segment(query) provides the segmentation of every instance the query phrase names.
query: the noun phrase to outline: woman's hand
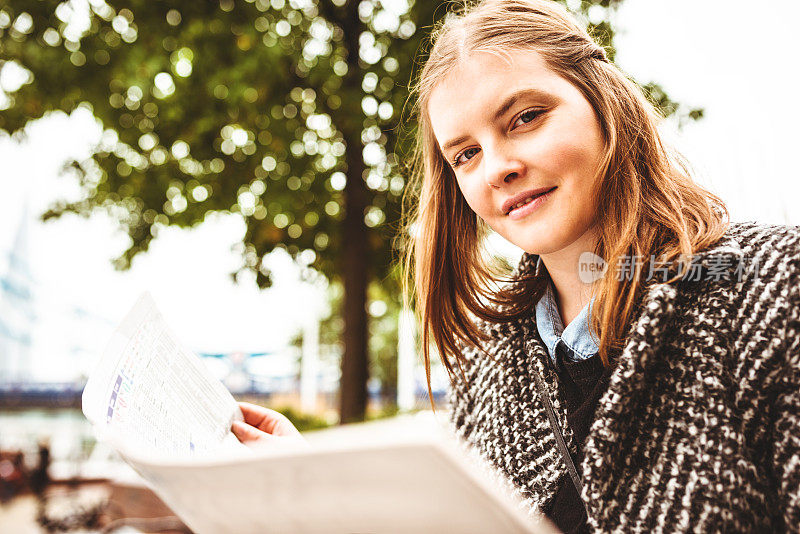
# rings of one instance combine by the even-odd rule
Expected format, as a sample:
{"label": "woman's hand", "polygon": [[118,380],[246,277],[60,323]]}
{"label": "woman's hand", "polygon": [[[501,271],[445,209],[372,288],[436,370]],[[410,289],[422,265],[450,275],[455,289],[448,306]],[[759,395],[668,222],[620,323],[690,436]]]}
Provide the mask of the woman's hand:
{"label": "woman's hand", "polygon": [[267,445],[271,448],[287,449],[291,450],[306,449],[310,446],[303,436],[285,416],[276,411],[256,405],[244,402],[238,402],[244,418],[244,422],[234,421],[232,431],[241,442],[250,445]]}

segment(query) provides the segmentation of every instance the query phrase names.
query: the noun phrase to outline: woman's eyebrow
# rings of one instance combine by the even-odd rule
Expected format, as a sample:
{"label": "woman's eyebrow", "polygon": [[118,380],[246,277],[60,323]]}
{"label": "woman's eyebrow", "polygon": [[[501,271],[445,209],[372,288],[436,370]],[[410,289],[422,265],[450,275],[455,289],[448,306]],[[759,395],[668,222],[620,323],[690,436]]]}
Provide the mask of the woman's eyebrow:
{"label": "woman's eyebrow", "polygon": [[552,94],[542,90],[534,88],[529,88],[517,91],[508,96],[497,109],[493,116],[493,121],[499,120],[515,103],[524,98],[533,98],[543,101],[546,105],[551,105],[557,102],[557,98]]}
{"label": "woman's eyebrow", "polygon": [[460,136],[456,138],[449,141],[442,146],[442,152],[445,152],[451,148],[459,145],[468,140],[470,138],[467,136]]}
{"label": "woman's eyebrow", "polygon": [[[497,122],[510,108],[520,100],[527,98],[539,100],[546,105],[553,105],[558,102],[558,98],[551,93],[535,88],[529,88],[517,91],[505,98],[502,103],[496,110],[493,115],[493,122]],[[441,148],[443,153],[452,148],[461,144],[469,139],[469,136],[464,135],[453,139],[443,144]]]}

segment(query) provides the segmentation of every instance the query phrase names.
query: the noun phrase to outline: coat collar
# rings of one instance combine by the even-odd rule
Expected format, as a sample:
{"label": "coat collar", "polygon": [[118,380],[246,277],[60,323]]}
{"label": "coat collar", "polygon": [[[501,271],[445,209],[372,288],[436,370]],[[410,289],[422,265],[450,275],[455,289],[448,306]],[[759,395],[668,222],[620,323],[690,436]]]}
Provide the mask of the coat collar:
{"label": "coat collar", "polygon": [[[634,327],[631,332],[655,319],[654,314],[672,314],[671,307],[667,305],[673,302],[679,290],[677,284],[683,284],[683,291],[690,284],[697,284],[705,279],[720,283],[741,281],[743,269],[747,268],[743,251],[737,238],[738,225],[734,223],[716,243],[693,254],[687,281],[680,280],[669,283],[660,282],[658,276],[646,283],[644,295]],[[513,335],[521,332],[527,339],[532,333],[531,326],[535,331],[535,319],[524,317],[505,323],[491,325],[490,329],[501,335]],[[524,253],[510,278],[516,279],[533,274],[543,276],[544,266],[539,261],[539,255]],[[669,272],[668,278],[677,272],[673,268]]]}
{"label": "coat collar", "polygon": [[[736,237],[735,224],[713,245],[695,253],[690,264],[697,267],[698,280],[681,280],[665,283],[655,279],[646,283],[644,295],[629,333],[615,373],[628,389],[626,395],[643,386],[643,381],[628,379],[636,376],[644,377],[650,362],[657,354],[665,339],[664,332],[674,315],[676,300],[680,294],[692,289],[689,284],[699,284],[707,280],[726,289],[731,283],[740,281],[745,262],[743,251]],[[515,321],[508,333],[520,332],[529,341],[535,337],[535,344],[526,343],[530,354],[539,357],[546,355],[546,349],[536,333],[535,318],[526,317]],[[519,263],[515,275],[524,276],[537,268],[539,255],[525,253]],[[539,265],[536,275],[542,275],[543,266]],[[546,372],[541,366],[538,371]]]}
{"label": "coat collar", "polygon": [[[737,268],[743,268],[744,255],[741,247],[735,236],[735,228],[733,225],[717,242],[705,249],[695,252],[692,256],[691,264],[700,266],[713,280],[733,279]],[[538,276],[542,275],[543,266],[539,264],[539,255],[524,253],[512,275],[512,278],[524,277],[535,273]],[[660,277],[656,276],[653,280],[647,283],[647,287],[659,285],[658,281]],[[670,274],[677,272],[671,268]]]}

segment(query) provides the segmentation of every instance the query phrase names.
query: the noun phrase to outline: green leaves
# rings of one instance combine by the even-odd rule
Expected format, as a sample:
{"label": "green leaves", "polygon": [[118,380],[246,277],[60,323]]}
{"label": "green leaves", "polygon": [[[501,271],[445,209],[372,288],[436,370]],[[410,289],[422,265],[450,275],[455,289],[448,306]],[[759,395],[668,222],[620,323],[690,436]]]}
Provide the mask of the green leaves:
{"label": "green leaves", "polygon": [[[88,12],[80,12],[77,4],[48,0],[37,2],[10,0],[0,13],[0,61],[12,61],[29,73],[0,118],[0,129],[19,132],[27,122],[55,109],[69,113],[82,103],[89,106],[114,142],[99,148],[91,160],[73,165],[83,174],[85,199],[79,203],[54,205],[47,215],[114,207],[131,239],[131,247],[117,263],[127,268],[131,257],[147,248],[156,224],[190,226],[201,222],[209,211],[239,211],[247,221],[246,244],[251,252],[242,267],[259,271],[263,255],[282,243],[293,255],[307,249],[315,252],[314,267],[334,279],[340,267],[342,221],[346,208],[342,183],[362,182],[372,271],[379,277],[387,276],[392,257],[390,243],[398,224],[404,179],[397,167],[396,150],[406,155],[414,127],[398,140],[400,113],[407,101],[413,57],[421,46],[419,27],[432,25],[438,2],[417,4],[405,11],[373,1],[339,7],[337,3],[286,1],[212,2],[125,0],[108,3],[90,2]],[[594,35],[613,54],[613,27],[600,17],[619,2],[566,2],[586,17]],[[681,110],[656,84],[644,86],[653,101],[669,114],[677,111],[689,118],[700,117],[702,110]],[[364,176],[352,176],[344,159],[347,150],[364,159]],[[267,285],[269,274],[263,270],[259,279]]]}

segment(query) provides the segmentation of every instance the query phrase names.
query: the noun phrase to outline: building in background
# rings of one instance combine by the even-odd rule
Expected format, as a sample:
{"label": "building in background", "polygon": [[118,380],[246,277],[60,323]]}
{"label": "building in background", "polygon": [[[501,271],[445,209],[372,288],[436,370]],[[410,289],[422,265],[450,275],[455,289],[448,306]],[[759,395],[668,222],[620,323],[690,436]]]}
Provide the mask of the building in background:
{"label": "building in background", "polygon": [[8,254],[5,269],[0,270],[0,381],[7,383],[21,383],[31,380],[31,358],[32,334],[36,318],[34,300],[34,283],[32,279],[28,253],[29,225],[29,210],[26,203],[22,213],[12,247]]}

